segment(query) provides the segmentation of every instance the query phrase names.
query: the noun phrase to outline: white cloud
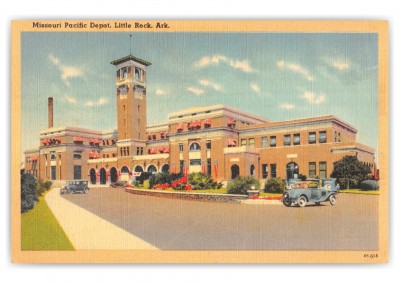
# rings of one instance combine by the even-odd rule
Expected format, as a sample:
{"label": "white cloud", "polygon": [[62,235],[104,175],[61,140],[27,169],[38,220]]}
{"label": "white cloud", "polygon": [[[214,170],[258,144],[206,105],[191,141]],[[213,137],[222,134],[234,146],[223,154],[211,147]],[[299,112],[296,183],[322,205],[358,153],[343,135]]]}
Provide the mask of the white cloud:
{"label": "white cloud", "polygon": [[89,101],[85,102],[84,106],[91,107],[96,106],[94,105],[98,106],[101,106],[107,104],[107,102],[108,102],[106,98],[99,98],[97,102]]}
{"label": "white cloud", "polygon": [[198,68],[203,68],[210,65],[218,65],[222,62],[235,69],[241,70],[241,71],[246,73],[250,73],[254,72],[254,69],[252,68],[247,60],[234,59],[221,55],[215,55],[211,56],[205,56],[203,57],[199,60],[194,63],[194,66]]}
{"label": "white cloud", "polygon": [[307,100],[310,104],[314,104],[318,105],[324,102],[326,98],[325,95],[321,94],[322,95],[317,95],[313,92],[307,91],[305,91],[303,95],[303,98]]}
{"label": "white cloud", "polygon": [[193,93],[198,96],[202,95],[204,92],[204,90],[194,87],[188,87],[187,89],[188,91]]}
{"label": "white cloud", "polygon": [[162,96],[167,95],[167,91],[160,88],[157,88],[155,93],[156,93],[157,96]]}
{"label": "white cloud", "polygon": [[257,93],[260,93],[261,90],[259,85],[255,83],[251,83],[251,85],[250,85],[252,90]]}
{"label": "white cloud", "polygon": [[334,60],[330,62],[330,65],[336,69],[341,71],[346,70],[350,68],[350,62],[346,61],[336,60]]}
{"label": "white cloud", "polygon": [[78,77],[84,76],[82,70],[76,67],[70,66],[65,65],[60,62],[59,58],[56,57],[51,54],[47,57],[51,62],[54,65],[60,70],[61,74],[61,78],[66,85],[68,86],[70,85],[69,78]]}
{"label": "white cloud", "polygon": [[77,100],[76,102],[76,98],[68,96],[65,96],[66,99],[68,103],[75,104],[76,104]]}
{"label": "white cloud", "polygon": [[278,68],[282,69],[286,69],[298,74],[302,75],[305,79],[309,81],[313,81],[314,79],[314,78],[306,68],[300,65],[295,63],[286,62],[283,60],[281,60],[276,62],[276,64]]}
{"label": "white cloud", "polygon": [[98,103],[97,101],[97,105],[105,105],[107,103],[107,99],[103,98],[99,98]]}
{"label": "white cloud", "polygon": [[289,110],[290,109],[294,109],[295,107],[295,105],[294,104],[284,103],[280,105],[280,108]]}
{"label": "white cloud", "polygon": [[222,86],[219,84],[208,80],[204,80],[204,79],[199,81],[200,85],[205,86],[211,87],[212,88],[216,91],[220,91],[222,90]]}

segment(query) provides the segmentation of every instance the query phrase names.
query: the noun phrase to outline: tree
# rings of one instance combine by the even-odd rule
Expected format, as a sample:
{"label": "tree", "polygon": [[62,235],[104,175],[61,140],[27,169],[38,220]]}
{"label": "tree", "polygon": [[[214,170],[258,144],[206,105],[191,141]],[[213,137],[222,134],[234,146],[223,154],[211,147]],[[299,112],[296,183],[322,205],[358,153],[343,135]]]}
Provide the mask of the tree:
{"label": "tree", "polygon": [[358,188],[360,184],[363,180],[367,180],[369,175],[372,173],[369,167],[360,161],[358,160],[357,156],[351,156],[347,155],[338,161],[334,162],[334,168],[330,177],[337,178],[341,188],[347,188],[348,186],[351,188]]}
{"label": "tree", "polygon": [[21,212],[25,212],[33,208],[34,204],[38,200],[36,186],[36,181],[35,177],[27,173],[23,173],[21,176]]}
{"label": "tree", "polygon": [[283,193],[284,190],[286,190],[286,186],[285,181],[279,178],[270,178],[267,182],[264,189],[265,192],[274,193]]}

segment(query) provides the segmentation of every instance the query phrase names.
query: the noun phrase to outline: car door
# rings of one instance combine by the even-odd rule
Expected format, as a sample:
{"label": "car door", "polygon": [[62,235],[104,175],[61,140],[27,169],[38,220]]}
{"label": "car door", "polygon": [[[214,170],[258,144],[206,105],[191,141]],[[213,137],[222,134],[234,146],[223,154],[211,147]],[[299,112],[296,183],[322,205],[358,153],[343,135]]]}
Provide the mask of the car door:
{"label": "car door", "polygon": [[309,201],[316,200],[320,199],[321,196],[320,191],[318,188],[310,188],[311,194],[311,200]]}

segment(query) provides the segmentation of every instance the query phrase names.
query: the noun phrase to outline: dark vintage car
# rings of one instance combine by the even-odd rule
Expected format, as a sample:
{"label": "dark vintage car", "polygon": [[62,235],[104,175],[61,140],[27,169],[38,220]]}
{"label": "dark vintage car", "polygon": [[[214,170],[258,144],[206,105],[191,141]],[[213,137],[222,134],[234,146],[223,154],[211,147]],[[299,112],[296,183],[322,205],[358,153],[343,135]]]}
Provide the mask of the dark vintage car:
{"label": "dark vintage car", "polygon": [[336,197],[339,190],[339,185],[336,184],[336,179],[334,178],[329,179],[323,179],[319,182],[313,181],[303,181],[293,184],[291,189],[289,189],[284,193],[282,201],[284,205],[288,207],[292,205],[297,205],[301,207],[305,207],[307,203],[311,203],[312,202],[319,206],[321,202],[330,202],[331,206],[336,204]]}
{"label": "dark vintage car", "polygon": [[60,189],[60,194],[66,194],[79,193],[83,193],[85,194],[89,192],[88,181],[84,180],[69,180],[71,181],[66,181],[66,185]]}
{"label": "dark vintage car", "polygon": [[127,181],[117,181],[112,183],[111,182],[110,187],[116,188],[114,187],[125,187],[129,184],[128,183]]}

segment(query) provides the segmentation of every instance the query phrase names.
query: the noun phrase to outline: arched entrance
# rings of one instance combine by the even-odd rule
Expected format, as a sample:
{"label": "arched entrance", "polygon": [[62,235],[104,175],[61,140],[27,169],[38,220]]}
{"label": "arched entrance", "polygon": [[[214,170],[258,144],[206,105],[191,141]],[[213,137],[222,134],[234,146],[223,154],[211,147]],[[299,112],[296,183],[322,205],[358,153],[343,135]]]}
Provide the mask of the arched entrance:
{"label": "arched entrance", "polygon": [[298,178],[299,170],[299,168],[297,164],[293,162],[289,162],[291,163],[288,163],[286,168],[287,176],[287,180],[291,179]]}
{"label": "arched entrance", "polygon": [[100,184],[106,184],[106,170],[103,168],[101,168],[100,171]]}
{"label": "arched entrance", "polygon": [[250,176],[254,176],[255,171],[255,167],[256,166],[252,165],[250,167]]}
{"label": "arched entrance", "polygon": [[231,166],[231,179],[234,179],[239,176],[240,173],[239,166],[235,164]]}
{"label": "arched entrance", "polygon": [[121,173],[120,178],[121,181],[128,181],[130,180],[129,173],[129,168],[127,166],[123,166],[121,169]]}
{"label": "arched entrance", "polygon": [[90,174],[90,180],[91,184],[96,184],[96,173],[95,169],[92,168],[90,171],[89,176]]}
{"label": "arched entrance", "polygon": [[110,170],[110,181],[112,182],[116,182],[118,180],[118,176],[117,171],[115,167],[112,167]]}
{"label": "arched entrance", "polygon": [[169,165],[168,164],[164,164],[161,168],[161,172],[164,173],[169,173]]}
{"label": "arched entrance", "polygon": [[147,172],[153,172],[151,173],[157,172],[157,168],[153,165],[149,165],[148,170],[147,168]]}
{"label": "arched entrance", "polygon": [[143,167],[139,165],[138,165],[134,168],[134,172],[143,172]]}

